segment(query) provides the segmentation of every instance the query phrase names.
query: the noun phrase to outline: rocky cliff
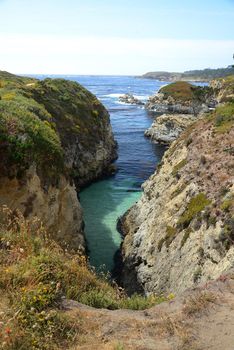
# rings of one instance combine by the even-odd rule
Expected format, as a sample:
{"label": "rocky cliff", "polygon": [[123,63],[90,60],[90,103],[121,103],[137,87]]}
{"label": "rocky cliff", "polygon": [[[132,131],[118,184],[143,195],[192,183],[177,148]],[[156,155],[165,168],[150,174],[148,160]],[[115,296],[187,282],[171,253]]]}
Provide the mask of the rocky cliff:
{"label": "rocky cliff", "polygon": [[37,216],[42,219],[50,233],[58,240],[73,248],[84,247],[82,212],[77,196],[78,189],[109,171],[110,164],[116,157],[116,144],[114,140],[107,111],[97,98],[77,83],[60,79],[46,79],[42,81],[34,79],[20,77],[4,72],[0,72],[0,192],[0,205],[6,205],[13,209],[20,209],[26,217]]}
{"label": "rocky cliff", "polygon": [[122,222],[123,231],[126,236],[122,247],[123,261],[123,285],[130,293],[137,290],[146,293],[171,291],[177,293],[200,282],[206,282],[217,277],[234,266],[234,149],[233,145],[234,133],[234,108],[232,91],[233,91],[233,77],[217,83],[225,87],[225,91],[220,85],[217,93],[221,96],[225,95],[225,104],[220,104],[215,111],[211,112],[186,129],[181,135],[178,140],[173,142],[156,171],[143,186],[144,191],[141,198],[126,214]]}
{"label": "rocky cliff", "polygon": [[169,144],[173,141],[177,139],[182,132],[191,124],[195,122],[198,119],[194,115],[184,114],[163,114],[163,115],[156,117],[150,128],[147,129],[144,134],[145,136],[150,138],[152,142]]}

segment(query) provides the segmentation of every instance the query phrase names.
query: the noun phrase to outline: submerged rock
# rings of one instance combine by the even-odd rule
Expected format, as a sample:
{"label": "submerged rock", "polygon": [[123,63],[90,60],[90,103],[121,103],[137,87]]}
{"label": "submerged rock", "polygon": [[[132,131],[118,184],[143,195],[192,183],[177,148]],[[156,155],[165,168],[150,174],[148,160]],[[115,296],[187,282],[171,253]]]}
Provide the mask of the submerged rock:
{"label": "submerged rock", "polygon": [[184,114],[164,114],[161,116],[156,117],[150,128],[145,131],[145,136],[150,138],[152,142],[158,143],[156,142],[162,143],[169,144],[178,138],[181,133],[191,124],[195,122],[198,119],[194,115]]}

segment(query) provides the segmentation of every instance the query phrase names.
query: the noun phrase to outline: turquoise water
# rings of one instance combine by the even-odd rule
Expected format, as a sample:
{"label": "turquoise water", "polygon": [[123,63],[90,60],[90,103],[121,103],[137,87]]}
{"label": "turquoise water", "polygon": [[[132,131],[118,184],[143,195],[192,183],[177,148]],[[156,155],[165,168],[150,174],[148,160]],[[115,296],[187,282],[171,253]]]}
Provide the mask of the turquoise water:
{"label": "turquoise water", "polygon": [[81,192],[81,204],[84,209],[85,231],[88,243],[88,247],[90,251],[90,263],[97,268],[104,264],[108,270],[111,270],[113,266],[113,257],[121,242],[121,237],[116,228],[117,219],[127,211],[131,207],[133,203],[137,201],[141,195],[141,191],[133,192],[125,192],[131,185],[128,180],[121,182],[121,188],[115,185],[112,179],[106,179],[93,184]]}

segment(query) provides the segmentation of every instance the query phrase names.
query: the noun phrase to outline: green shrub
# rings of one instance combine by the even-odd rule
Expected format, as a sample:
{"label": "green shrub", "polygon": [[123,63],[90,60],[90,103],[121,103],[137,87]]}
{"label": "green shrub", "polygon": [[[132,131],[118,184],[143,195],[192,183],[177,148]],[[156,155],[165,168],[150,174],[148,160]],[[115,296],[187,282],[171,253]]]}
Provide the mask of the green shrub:
{"label": "green shrub", "polygon": [[186,229],[182,239],[181,242],[181,248],[184,246],[190,235],[192,231],[193,230],[189,228],[187,229]]}
{"label": "green shrub", "polygon": [[186,228],[197,214],[201,212],[207,206],[212,202],[208,199],[207,199],[205,194],[203,193],[199,193],[199,194],[192,198],[188,204],[187,207],[184,212],[179,219],[177,224],[179,228]]}
{"label": "green shrub", "polygon": [[187,159],[184,159],[181,161],[175,166],[174,167],[172,171],[172,175],[175,176],[176,176],[181,169],[187,164]]}
{"label": "green shrub", "polygon": [[177,229],[171,226],[167,226],[166,230],[165,243],[167,248],[168,248],[176,236],[177,232]]}
{"label": "green shrub", "polygon": [[120,307],[124,309],[141,310],[143,310],[151,307],[157,304],[159,304],[167,300],[168,299],[163,296],[159,296],[151,295],[147,297],[142,296],[137,294],[135,294],[130,297],[120,301]]}
{"label": "green shrub", "polygon": [[224,105],[218,106],[215,111],[214,114],[215,124],[215,128],[217,132],[222,133],[229,132],[229,131],[234,125],[234,103],[227,103]]}
{"label": "green shrub", "polygon": [[161,251],[163,245],[165,242],[165,244],[168,249],[170,245],[176,236],[177,232],[177,229],[171,226],[167,226],[166,229],[166,233],[165,237],[162,238],[158,243],[158,250]]}
{"label": "green shrub", "polygon": [[221,211],[222,210],[226,212],[228,212],[230,209],[234,204],[234,198],[229,198],[225,200],[222,202],[220,209],[221,207]]}
{"label": "green shrub", "polygon": [[96,290],[90,290],[90,291],[83,293],[80,298],[80,302],[93,307],[98,308],[104,308],[113,310],[119,308],[119,305],[117,300],[115,300],[115,296],[111,293],[106,293],[106,291]]}

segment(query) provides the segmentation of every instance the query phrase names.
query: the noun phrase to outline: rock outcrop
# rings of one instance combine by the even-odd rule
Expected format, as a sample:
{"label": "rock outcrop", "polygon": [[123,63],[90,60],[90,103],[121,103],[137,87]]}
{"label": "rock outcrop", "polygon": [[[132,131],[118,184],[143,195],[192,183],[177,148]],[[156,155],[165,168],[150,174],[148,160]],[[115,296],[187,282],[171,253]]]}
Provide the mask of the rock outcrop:
{"label": "rock outcrop", "polygon": [[164,114],[161,116],[156,117],[150,128],[147,129],[144,134],[145,136],[150,138],[152,142],[169,144],[178,138],[181,133],[191,124],[195,122],[198,119],[194,115],[184,114]]}
{"label": "rock outcrop", "polygon": [[173,113],[188,114],[192,114],[196,115],[200,113],[209,112],[209,108],[214,108],[216,104],[214,97],[213,89],[209,87],[205,87],[195,86],[187,82],[178,81],[178,82],[167,85],[161,88],[158,93],[150,97],[148,101],[145,106],[146,109],[152,111],[162,113]]}
{"label": "rock outcrop", "polygon": [[124,103],[136,105],[144,105],[144,102],[143,102],[137,98],[133,95],[129,93],[122,95],[119,97],[119,101]]}
{"label": "rock outcrop", "polygon": [[[122,245],[123,265],[122,283],[124,287],[131,293],[137,290],[146,293],[159,293],[168,291],[178,293],[201,282],[206,282],[217,277],[234,266],[234,175],[233,171],[234,163],[233,157],[234,153],[233,143],[234,135],[234,107],[232,97],[209,115],[205,115],[182,133],[178,140],[173,142],[164,157],[156,172],[143,185],[143,194],[141,198],[126,214],[122,222],[122,228],[126,236]],[[229,90],[234,87],[229,86]]]}
{"label": "rock outcrop", "polygon": [[228,77],[224,79],[225,78],[222,78],[215,80],[210,83],[211,88],[214,90],[216,97],[217,102],[219,103],[223,103],[232,101],[233,103],[234,99],[234,75],[232,75]]}
{"label": "rock outcrop", "polygon": [[77,191],[81,187],[109,172],[110,163],[117,157],[116,147],[111,128],[108,113],[98,99],[79,84],[61,79],[46,79],[42,81],[15,76],[6,72],[0,72],[0,204],[8,206],[12,209],[20,209],[26,217],[36,216],[43,220],[49,233],[63,245],[76,249],[84,246],[82,211],[77,196]]}

